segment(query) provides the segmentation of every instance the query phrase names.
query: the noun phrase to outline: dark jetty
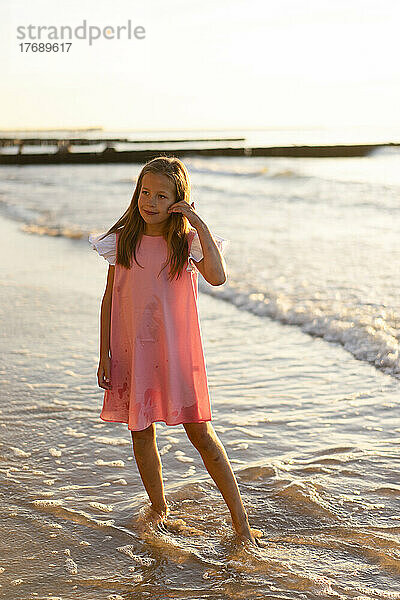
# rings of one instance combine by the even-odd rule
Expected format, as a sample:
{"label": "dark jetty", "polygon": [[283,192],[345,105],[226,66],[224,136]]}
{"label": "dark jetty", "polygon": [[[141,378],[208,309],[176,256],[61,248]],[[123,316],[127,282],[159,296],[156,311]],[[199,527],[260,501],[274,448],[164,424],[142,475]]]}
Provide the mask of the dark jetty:
{"label": "dark jetty", "polygon": [[[0,165],[79,164],[122,163],[142,163],[160,155],[181,157],[192,156],[229,156],[280,157],[364,157],[377,148],[400,145],[399,143],[333,145],[250,147],[245,144],[245,138],[214,138],[150,140],[133,140],[126,138],[85,138],[81,137],[71,138],[40,137],[16,138],[0,138]],[[106,146],[99,151],[74,151],[73,146]],[[54,150],[36,152],[26,148],[34,146],[51,146]],[[139,145],[139,148],[117,149],[118,144],[126,146]]]}

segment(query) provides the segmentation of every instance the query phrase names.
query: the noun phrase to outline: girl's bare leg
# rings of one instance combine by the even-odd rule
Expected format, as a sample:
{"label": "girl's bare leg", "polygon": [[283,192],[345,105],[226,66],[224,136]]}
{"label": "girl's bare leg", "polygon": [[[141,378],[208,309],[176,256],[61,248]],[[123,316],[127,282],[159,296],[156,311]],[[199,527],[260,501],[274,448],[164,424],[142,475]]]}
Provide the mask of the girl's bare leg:
{"label": "girl's bare leg", "polygon": [[133,450],[140,475],[151,502],[151,508],[161,516],[167,516],[169,509],[165,498],[162,477],[162,466],[156,442],[156,428],[154,422],[149,427],[141,431],[131,431],[133,444]]}
{"label": "girl's bare leg", "polygon": [[214,429],[210,421],[200,423],[185,423],[184,426],[189,439],[199,452],[207,470],[219,489],[230,511],[234,529],[241,539],[248,539],[255,545],[259,545],[255,538],[249,525],[247,514],[242,502],[238,485],[225,450]]}

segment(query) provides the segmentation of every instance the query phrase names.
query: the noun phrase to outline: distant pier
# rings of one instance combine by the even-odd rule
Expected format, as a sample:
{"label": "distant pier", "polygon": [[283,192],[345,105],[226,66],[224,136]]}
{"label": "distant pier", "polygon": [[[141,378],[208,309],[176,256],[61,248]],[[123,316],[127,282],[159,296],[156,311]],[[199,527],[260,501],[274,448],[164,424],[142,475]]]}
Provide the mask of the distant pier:
{"label": "distant pier", "polygon": [[377,148],[400,145],[399,143],[328,145],[303,145],[248,147],[245,138],[213,138],[141,139],[93,137],[2,137],[0,141],[0,165],[84,164],[117,163],[142,163],[161,155],[181,157],[193,156],[296,157],[365,157]]}

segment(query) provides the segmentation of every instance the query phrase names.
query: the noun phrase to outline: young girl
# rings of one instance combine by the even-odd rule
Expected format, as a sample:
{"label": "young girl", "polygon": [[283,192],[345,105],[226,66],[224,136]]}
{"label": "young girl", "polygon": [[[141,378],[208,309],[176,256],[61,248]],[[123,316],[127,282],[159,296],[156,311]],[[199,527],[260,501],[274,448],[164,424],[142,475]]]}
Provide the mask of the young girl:
{"label": "young girl", "polygon": [[170,511],[164,495],[161,462],[156,443],[156,422],[164,422],[169,425],[183,424],[189,439],[199,452],[207,470],[219,489],[230,511],[234,529],[240,538],[258,546],[262,532],[251,528],[227,454],[211,423],[211,410],[198,312],[198,271],[210,285],[222,285],[226,280],[225,262],[222,254],[227,240],[211,233],[190,202],[190,181],[186,167],[178,158],[161,156],[147,162],[140,172],[130,205],[123,215],[105,234],[88,236],[91,247],[109,262],[107,282],[101,306],[100,358],[97,374],[99,387],[105,389],[101,420],[127,423],[132,436],[134,454],[139,472],[157,520],[164,520]]}

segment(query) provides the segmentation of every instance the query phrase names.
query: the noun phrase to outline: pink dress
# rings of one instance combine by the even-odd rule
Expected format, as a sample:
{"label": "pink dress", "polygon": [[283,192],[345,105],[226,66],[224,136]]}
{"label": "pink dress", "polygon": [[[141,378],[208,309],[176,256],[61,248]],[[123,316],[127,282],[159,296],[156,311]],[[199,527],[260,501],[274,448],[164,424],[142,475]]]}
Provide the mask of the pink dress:
{"label": "pink dress", "polygon": [[[157,276],[167,257],[167,244],[163,237],[144,235],[136,251],[137,261],[145,268],[140,268],[132,258],[132,269],[127,269],[115,263],[118,232],[110,235],[102,241],[90,236],[89,241],[95,249],[115,267],[112,297],[110,340],[111,368],[110,376],[112,389],[105,391],[100,419],[107,421],[127,423],[130,430],[137,431],[147,428],[151,423],[161,421],[171,425],[193,422],[211,421],[212,417],[198,310],[198,270],[191,266],[191,259],[203,257],[196,229],[192,229],[187,233],[190,252],[187,269],[183,269],[181,278],[170,281],[167,277],[169,265]],[[227,240],[213,235],[219,249],[223,252]]]}

